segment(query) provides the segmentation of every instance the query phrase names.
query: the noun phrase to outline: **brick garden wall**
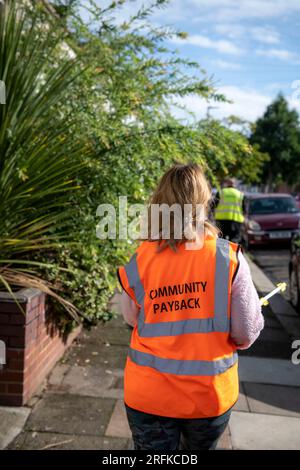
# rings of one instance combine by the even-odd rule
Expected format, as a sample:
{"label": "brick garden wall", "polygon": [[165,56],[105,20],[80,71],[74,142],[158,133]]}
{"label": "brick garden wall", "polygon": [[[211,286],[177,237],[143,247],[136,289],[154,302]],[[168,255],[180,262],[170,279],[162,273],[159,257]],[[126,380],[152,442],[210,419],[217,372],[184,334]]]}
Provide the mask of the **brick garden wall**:
{"label": "brick garden wall", "polygon": [[25,312],[24,316],[10,294],[6,293],[0,293],[0,340],[4,341],[6,348],[6,363],[0,370],[0,405],[21,406],[27,403],[30,398],[38,389],[49,372],[64,353],[66,349],[80,332],[80,326],[67,337],[63,337],[55,325],[51,314],[45,302],[45,295],[37,289],[23,289],[15,294]]}

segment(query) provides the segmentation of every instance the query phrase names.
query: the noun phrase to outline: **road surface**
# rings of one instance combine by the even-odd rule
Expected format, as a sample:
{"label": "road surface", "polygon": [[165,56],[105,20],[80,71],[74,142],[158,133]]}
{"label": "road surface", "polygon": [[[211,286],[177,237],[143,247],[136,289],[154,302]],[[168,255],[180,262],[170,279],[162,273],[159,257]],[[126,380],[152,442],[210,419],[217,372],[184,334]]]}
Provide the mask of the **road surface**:
{"label": "road surface", "polygon": [[[269,307],[263,307],[263,311],[265,320],[265,327],[256,343],[250,349],[243,351],[242,355],[270,358],[285,359],[290,359],[291,353],[291,340],[289,336],[272,312]],[[250,250],[249,254],[253,260],[276,285],[279,282],[289,282],[288,278],[289,248],[271,247],[273,248],[257,248]],[[289,301],[288,288],[285,295]]]}
{"label": "road surface", "polygon": [[[250,250],[250,254],[252,258],[270,279],[276,284],[280,282],[284,282],[289,283],[289,276],[288,269],[290,256],[290,252],[289,248],[271,247],[273,248],[257,248]],[[284,295],[289,301],[289,289],[287,289]]]}

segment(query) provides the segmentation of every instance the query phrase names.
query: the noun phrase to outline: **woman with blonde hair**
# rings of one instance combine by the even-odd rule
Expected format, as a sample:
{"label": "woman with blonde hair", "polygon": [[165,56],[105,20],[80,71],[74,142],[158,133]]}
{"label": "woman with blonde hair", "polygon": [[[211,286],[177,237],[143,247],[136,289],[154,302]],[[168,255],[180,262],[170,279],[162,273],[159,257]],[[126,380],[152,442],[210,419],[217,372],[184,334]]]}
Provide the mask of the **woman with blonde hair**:
{"label": "woman with blonde hair", "polygon": [[[229,420],[231,411],[238,398],[238,364],[237,349],[246,349],[256,340],[264,324],[258,297],[251,278],[249,267],[238,245],[219,237],[218,229],[206,218],[212,192],[200,167],[195,164],[176,164],[163,175],[150,201],[148,223],[148,236],[141,243],[126,266],[119,268],[118,275],[122,287],[121,308],[125,321],[133,327],[124,376],[124,402],[136,450],[174,451],[179,449],[192,450],[214,449]],[[154,213],[160,207],[171,208],[168,219],[161,214]]]}

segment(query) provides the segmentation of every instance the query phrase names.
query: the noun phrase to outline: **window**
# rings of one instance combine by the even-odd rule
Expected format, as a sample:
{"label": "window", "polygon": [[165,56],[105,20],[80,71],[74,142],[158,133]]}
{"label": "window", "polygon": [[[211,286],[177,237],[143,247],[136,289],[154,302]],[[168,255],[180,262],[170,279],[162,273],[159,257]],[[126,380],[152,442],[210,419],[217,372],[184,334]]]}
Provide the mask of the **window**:
{"label": "window", "polygon": [[289,213],[293,213],[300,212],[296,205],[295,201],[290,197],[281,198],[279,197],[273,198],[266,198],[256,199],[250,200],[249,209],[249,214],[255,215],[264,214]]}

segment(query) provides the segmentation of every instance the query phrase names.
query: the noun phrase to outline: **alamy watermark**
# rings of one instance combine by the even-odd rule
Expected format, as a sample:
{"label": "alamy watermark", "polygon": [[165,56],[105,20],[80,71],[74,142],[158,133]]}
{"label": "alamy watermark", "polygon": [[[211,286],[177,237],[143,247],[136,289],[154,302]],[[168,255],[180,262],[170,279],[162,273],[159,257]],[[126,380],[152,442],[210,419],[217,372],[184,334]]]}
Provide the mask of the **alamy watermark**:
{"label": "alamy watermark", "polygon": [[294,365],[299,365],[300,363],[300,340],[294,340],[291,346],[293,350],[294,348],[295,350],[292,354],[291,360]]}
{"label": "alamy watermark", "polygon": [[171,205],[165,204],[151,204],[149,207],[144,204],[128,204],[127,196],[120,196],[117,210],[113,205],[108,203],[99,205],[95,214],[101,218],[96,227],[96,234],[98,238],[102,240],[109,239],[137,240],[150,238],[154,240],[164,239],[187,240],[186,249],[193,249],[203,246],[205,217],[205,208],[201,203],[195,206],[186,203],[183,207],[179,204],[175,203]]}

